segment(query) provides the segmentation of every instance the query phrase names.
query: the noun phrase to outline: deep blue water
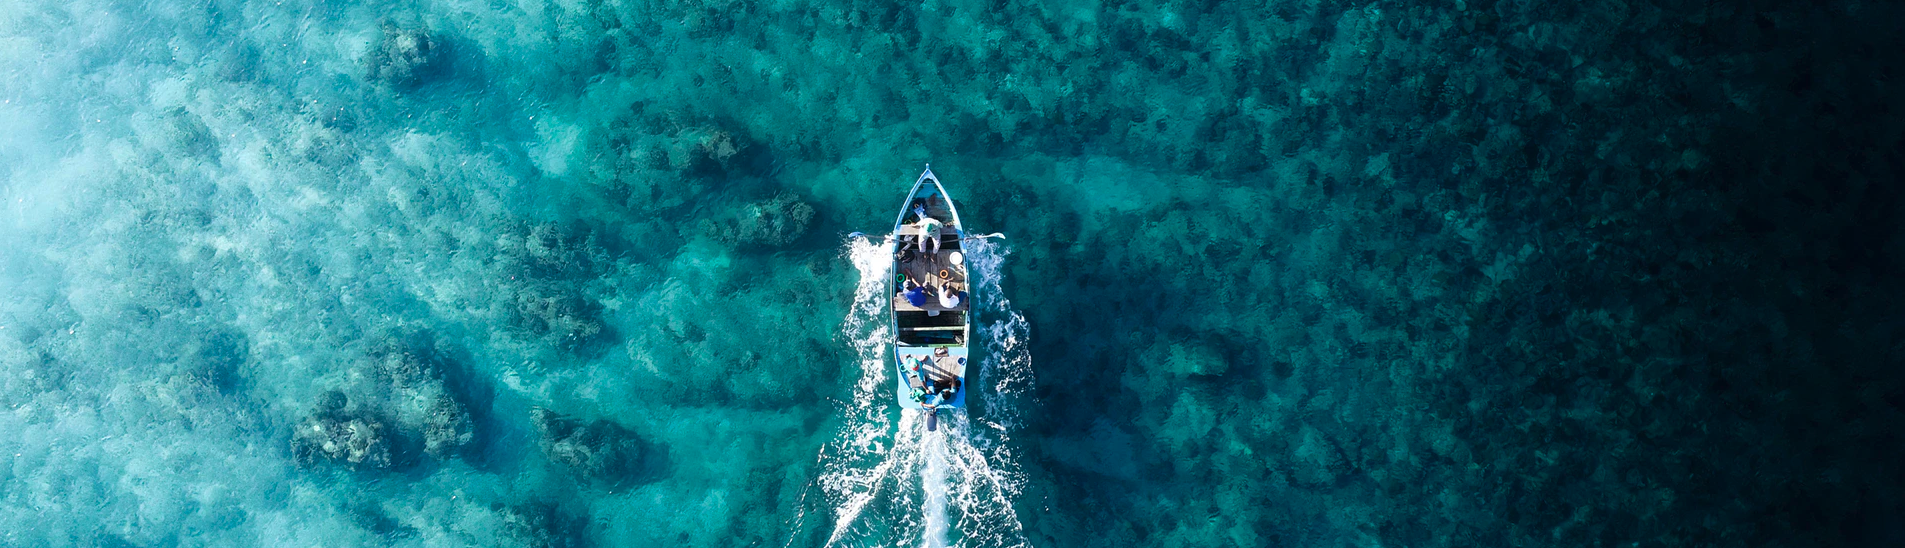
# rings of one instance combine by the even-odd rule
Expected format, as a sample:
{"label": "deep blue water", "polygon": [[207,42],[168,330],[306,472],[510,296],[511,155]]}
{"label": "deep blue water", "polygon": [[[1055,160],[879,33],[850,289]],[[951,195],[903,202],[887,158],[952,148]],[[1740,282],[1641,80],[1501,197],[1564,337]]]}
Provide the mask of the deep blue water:
{"label": "deep blue water", "polygon": [[[1513,0],[1345,3],[538,1],[309,2],[17,0],[0,5],[0,546],[1905,546],[1905,436],[1905,228],[1905,118],[1898,113],[1902,9],[1891,3],[1520,2]],[[931,433],[892,401],[881,315],[882,250],[849,232],[883,234],[905,189],[930,161],[973,231],[1006,234],[973,248],[980,363],[973,409]]]}

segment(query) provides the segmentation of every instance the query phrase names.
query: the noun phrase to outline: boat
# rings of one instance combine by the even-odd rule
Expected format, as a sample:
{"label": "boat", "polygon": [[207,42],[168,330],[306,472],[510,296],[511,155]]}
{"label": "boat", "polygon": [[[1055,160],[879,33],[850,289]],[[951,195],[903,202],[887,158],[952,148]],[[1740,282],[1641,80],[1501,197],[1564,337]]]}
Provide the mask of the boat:
{"label": "boat", "polygon": [[[896,387],[900,406],[925,412],[928,431],[936,430],[938,411],[967,407],[972,314],[968,274],[961,244],[966,235],[952,200],[928,165],[903,201],[892,232],[894,244],[890,283],[893,361],[898,373]],[[939,240],[936,250],[931,239]],[[950,293],[950,301],[941,293]]]}

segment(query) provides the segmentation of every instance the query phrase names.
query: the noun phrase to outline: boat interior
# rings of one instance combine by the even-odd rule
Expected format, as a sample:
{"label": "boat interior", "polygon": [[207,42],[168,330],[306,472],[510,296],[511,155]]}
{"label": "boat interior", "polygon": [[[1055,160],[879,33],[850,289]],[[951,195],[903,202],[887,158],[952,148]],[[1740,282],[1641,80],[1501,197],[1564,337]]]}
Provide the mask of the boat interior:
{"label": "boat interior", "polygon": [[903,347],[898,350],[898,357],[908,385],[913,388],[925,391],[929,383],[931,387],[956,387],[966,376],[966,364],[969,353],[968,349],[962,347],[948,348]]}
{"label": "boat interior", "polygon": [[[969,347],[971,297],[957,214],[929,170],[915,187],[895,225],[894,272],[890,289],[893,303],[892,314],[897,331],[894,349],[901,378],[899,397],[904,406],[928,410],[927,429],[932,431],[936,415],[929,411],[941,407],[963,408],[967,391],[963,388]],[[943,222],[936,247],[922,244],[922,238],[929,237],[921,225],[922,215]],[[909,282],[924,286],[927,297],[917,306],[907,300],[905,290]],[[952,307],[944,306],[940,298],[947,290],[959,292],[962,296]],[[936,394],[946,400],[931,399]]]}
{"label": "boat interior", "polygon": [[[967,318],[970,302],[969,292],[955,307],[943,307],[939,299],[939,292],[949,283],[954,291],[967,292],[967,270],[964,263],[957,221],[953,212],[935,186],[924,184],[910,202],[896,232],[900,246],[896,250],[897,274],[894,279],[894,309],[900,344],[922,346],[965,345]],[[939,249],[933,253],[926,253],[918,243],[922,233],[916,208],[923,209],[927,215],[945,222],[947,226],[941,232]],[[923,305],[916,306],[907,301],[902,295],[909,280],[927,288],[928,297]]]}
{"label": "boat interior", "polygon": [[934,185],[922,185],[906,206],[906,211],[901,220],[901,224],[910,227],[919,220],[917,214],[913,211],[916,207],[924,209],[928,215],[935,218],[948,223],[953,228],[958,228],[957,223],[945,197],[939,193],[938,187]]}
{"label": "boat interior", "polygon": [[897,311],[896,318],[899,328],[898,342],[903,346],[940,346],[945,345],[958,346],[966,344],[966,312],[943,312],[936,316],[931,316],[925,311]]}

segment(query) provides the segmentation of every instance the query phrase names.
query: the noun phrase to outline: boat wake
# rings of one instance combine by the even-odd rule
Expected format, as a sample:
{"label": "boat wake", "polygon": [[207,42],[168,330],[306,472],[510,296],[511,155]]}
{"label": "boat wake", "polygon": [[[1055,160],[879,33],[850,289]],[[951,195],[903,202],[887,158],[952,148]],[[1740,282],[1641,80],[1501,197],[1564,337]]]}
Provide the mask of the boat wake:
{"label": "boat wake", "polygon": [[967,240],[964,252],[976,283],[968,291],[982,321],[975,334],[985,343],[978,380],[982,405],[971,414],[962,409],[940,410],[939,431],[926,431],[922,414],[897,406],[886,354],[890,336],[886,313],[891,246],[852,237],[845,251],[860,273],[854,301],[841,332],[854,347],[862,369],[850,402],[843,405],[842,432],[821,452],[818,485],[828,506],[826,546],[901,545],[930,547],[1008,547],[1028,545],[1014,506],[1024,482],[1011,441],[1032,386],[1026,322],[1001,295],[998,282],[1005,251],[988,240]]}

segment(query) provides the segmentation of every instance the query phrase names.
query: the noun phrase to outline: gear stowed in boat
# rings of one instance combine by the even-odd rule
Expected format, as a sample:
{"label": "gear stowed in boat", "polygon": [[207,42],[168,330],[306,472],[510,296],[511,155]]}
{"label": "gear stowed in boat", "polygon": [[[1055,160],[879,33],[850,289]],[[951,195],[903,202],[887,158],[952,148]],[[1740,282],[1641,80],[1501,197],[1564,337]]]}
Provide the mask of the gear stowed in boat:
{"label": "gear stowed in boat", "polygon": [[920,409],[927,414],[927,430],[935,430],[938,409],[966,407],[972,321],[968,275],[961,244],[965,234],[954,205],[929,166],[919,178],[903,204],[892,234],[895,241],[891,289],[894,358],[898,372],[898,399],[905,408]]}

